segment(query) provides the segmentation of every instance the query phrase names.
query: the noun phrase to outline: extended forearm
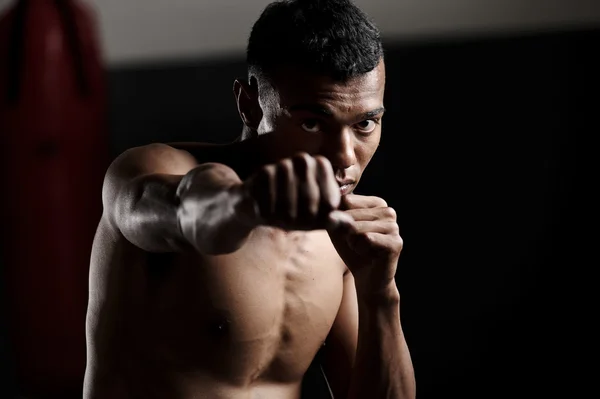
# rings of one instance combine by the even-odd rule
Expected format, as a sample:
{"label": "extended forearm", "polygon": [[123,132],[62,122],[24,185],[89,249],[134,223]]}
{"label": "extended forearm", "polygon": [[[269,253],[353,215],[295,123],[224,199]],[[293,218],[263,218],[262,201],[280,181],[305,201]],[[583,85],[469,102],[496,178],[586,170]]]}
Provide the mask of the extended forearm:
{"label": "extended forearm", "polygon": [[135,178],[122,187],[116,200],[116,207],[114,217],[114,221],[120,231],[131,243],[149,252],[174,252],[180,250],[184,241],[183,237],[178,226],[177,215],[178,201],[176,197],[176,190],[183,176],[154,174],[150,174]]}
{"label": "extended forearm", "polygon": [[413,399],[415,395],[415,386],[413,366],[401,326],[399,310],[399,297],[396,292],[388,296],[377,298],[358,298],[359,306],[359,332],[358,345],[348,398],[353,399],[363,398],[384,399]]}
{"label": "extended forearm", "polygon": [[177,252],[187,248],[194,248],[204,254],[220,254],[233,252],[243,244],[253,227],[242,215],[247,214],[251,216],[253,205],[245,200],[242,183],[237,175],[227,166],[219,164],[203,164],[188,172],[185,176],[154,174],[140,176],[130,181],[120,189],[115,205],[114,220],[122,234],[135,245],[149,252]]}
{"label": "extended forearm", "polygon": [[219,164],[204,164],[186,175],[178,188],[177,197],[180,201],[176,217],[185,240],[201,253],[209,255],[220,255],[234,252],[242,246],[255,226],[254,219],[254,202],[246,193],[242,182],[236,173],[227,166]]}

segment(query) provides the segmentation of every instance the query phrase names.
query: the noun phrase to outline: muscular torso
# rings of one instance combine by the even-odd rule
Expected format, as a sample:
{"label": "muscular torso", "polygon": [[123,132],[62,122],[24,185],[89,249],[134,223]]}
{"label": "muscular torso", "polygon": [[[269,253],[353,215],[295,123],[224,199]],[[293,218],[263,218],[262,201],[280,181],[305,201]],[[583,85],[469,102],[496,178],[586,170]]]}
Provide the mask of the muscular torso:
{"label": "muscular torso", "polygon": [[257,227],[241,249],[230,255],[204,256],[191,252],[180,254],[149,254],[132,245],[115,229],[102,220],[99,227],[92,255],[87,333],[88,337],[88,366],[86,374],[86,397],[90,399],[159,398],[298,399],[303,375],[327,336],[341,303],[344,266],[324,231],[287,233],[270,227]]}

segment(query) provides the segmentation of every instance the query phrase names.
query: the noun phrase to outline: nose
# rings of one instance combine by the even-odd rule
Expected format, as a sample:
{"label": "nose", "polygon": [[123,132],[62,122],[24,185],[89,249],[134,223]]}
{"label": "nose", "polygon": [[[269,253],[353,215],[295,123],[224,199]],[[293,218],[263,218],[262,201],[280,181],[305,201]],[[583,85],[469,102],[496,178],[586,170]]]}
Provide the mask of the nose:
{"label": "nose", "polygon": [[331,132],[325,139],[323,153],[331,162],[334,170],[344,170],[349,168],[357,162],[354,145],[354,133],[349,129],[345,128],[337,132]]}

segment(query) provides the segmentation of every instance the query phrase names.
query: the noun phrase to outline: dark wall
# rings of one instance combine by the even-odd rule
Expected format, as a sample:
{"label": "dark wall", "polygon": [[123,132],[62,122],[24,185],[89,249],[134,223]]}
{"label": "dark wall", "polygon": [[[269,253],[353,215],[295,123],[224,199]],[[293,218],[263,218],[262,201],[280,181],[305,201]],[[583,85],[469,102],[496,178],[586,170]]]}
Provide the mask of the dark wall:
{"label": "dark wall", "polygon": [[[402,320],[415,365],[420,399],[450,397],[473,398],[506,398],[557,397],[567,389],[579,389],[573,370],[578,364],[561,347],[576,316],[563,294],[580,272],[575,222],[578,209],[576,180],[579,173],[576,153],[596,114],[583,95],[592,77],[590,54],[598,48],[599,30],[582,32],[538,34],[499,39],[387,45],[387,93],[382,144],[364,178],[360,192],[381,196],[397,210],[405,245],[397,276],[402,298]],[[156,141],[230,141],[239,134],[241,127],[231,90],[234,77],[246,74],[241,59],[131,66],[112,69],[109,73],[112,147],[113,156],[130,147]]]}

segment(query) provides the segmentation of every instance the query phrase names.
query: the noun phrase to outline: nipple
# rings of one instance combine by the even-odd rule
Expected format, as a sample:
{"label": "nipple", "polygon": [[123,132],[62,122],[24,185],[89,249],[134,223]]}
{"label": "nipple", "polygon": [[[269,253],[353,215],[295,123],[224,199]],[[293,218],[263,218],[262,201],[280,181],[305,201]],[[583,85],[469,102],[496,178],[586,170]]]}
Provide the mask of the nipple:
{"label": "nipple", "polygon": [[219,320],[214,320],[209,326],[209,330],[211,334],[215,337],[223,337],[229,334],[230,326],[231,323],[229,319],[217,319]]}

